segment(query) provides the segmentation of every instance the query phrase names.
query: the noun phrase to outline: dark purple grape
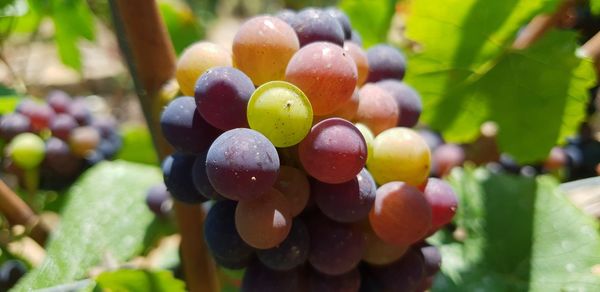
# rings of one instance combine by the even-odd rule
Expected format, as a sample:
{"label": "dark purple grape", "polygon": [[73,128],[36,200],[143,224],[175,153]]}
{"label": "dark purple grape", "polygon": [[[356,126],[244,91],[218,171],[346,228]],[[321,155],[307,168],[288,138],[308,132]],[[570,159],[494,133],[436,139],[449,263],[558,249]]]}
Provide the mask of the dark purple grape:
{"label": "dark purple grape", "polygon": [[80,97],[74,100],[69,106],[67,113],[73,117],[77,121],[80,126],[85,126],[89,124],[92,120],[92,115],[84,99]]}
{"label": "dark purple grape", "polygon": [[27,273],[27,268],[23,262],[19,260],[6,260],[0,267],[0,291],[9,291],[19,280],[22,277]]}
{"label": "dark purple grape", "polygon": [[30,121],[31,125],[31,129],[36,132],[49,127],[50,121],[54,118],[55,114],[54,110],[47,104],[38,102],[31,99],[24,99],[17,107],[16,112],[20,113],[28,117]]}
{"label": "dark purple grape", "polygon": [[294,21],[296,16],[296,12],[292,10],[288,9],[282,9],[274,15],[276,17],[282,20],[291,26],[292,25]]}
{"label": "dark purple grape", "polygon": [[198,111],[205,121],[217,128],[223,130],[228,130],[236,128],[249,127],[246,115],[246,110],[248,106],[248,102],[255,89],[251,79],[241,71],[232,67],[216,67],[210,69],[200,76],[195,85],[195,99]]}
{"label": "dark purple grape", "polygon": [[420,136],[424,139],[429,148],[430,148],[431,152],[435,151],[437,148],[445,143],[442,137],[437,133],[431,130],[427,129],[423,128],[425,129],[420,129],[417,131]]}
{"label": "dark purple grape", "polygon": [[115,118],[114,118],[110,116],[102,116],[100,117],[96,117],[92,120],[90,125],[98,130],[102,138],[108,138],[114,135],[117,135],[118,123]]}
{"label": "dark purple grape", "polygon": [[349,224],[339,223],[332,220],[317,212],[308,218],[307,223],[311,240],[310,245],[309,261],[313,268],[322,273],[330,275],[340,275],[349,272],[358,265],[362,256],[365,246],[365,242],[362,232],[355,226]]}
{"label": "dark purple grape", "polygon": [[277,151],[271,142],[263,135],[255,130],[240,128],[225,132],[215,140],[208,150],[206,164],[206,172],[211,184],[217,192],[228,199],[237,200],[246,200],[255,198],[271,189],[277,179],[280,163]]}
{"label": "dark purple grape", "polygon": [[66,113],[68,110],[68,108],[72,101],[71,97],[65,92],[61,90],[52,90],[47,94],[46,99],[47,102],[50,107],[52,107],[55,112],[59,114],[62,113]]}
{"label": "dark purple grape", "polygon": [[7,141],[11,140],[13,138],[17,135],[31,130],[31,125],[30,121],[28,117],[19,113],[13,113],[0,117],[0,139]]}
{"label": "dark purple grape", "polygon": [[218,135],[220,131],[209,124],[202,118],[196,108],[196,103],[194,97],[178,97],[170,102],[163,112],[160,121],[162,133],[168,142],[178,151],[188,153],[198,153],[207,149]]}
{"label": "dark purple grape", "polygon": [[192,170],[192,176],[194,185],[199,192],[205,197],[209,199],[217,200],[221,200],[226,199],[218,193],[211,185],[207,175],[206,168],[206,159],[208,150],[199,153],[194,163]]}
{"label": "dark purple grape", "polygon": [[336,19],[342,28],[344,33],[344,39],[351,39],[352,35],[352,30],[349,18],[348,17],[344,12],[337,8],[334,7],[330,7],[325,9],[325,13],[326,12],[330,15]]}
{"label": "dark purple grape", "polygon": [[425,271],[425,263],[422,255],[418,249],[410,248],[401,259],[389,265],[381,266],[373,266],[369,267],[370,274],[380,286],[380,291],[416,291],[420,285],[422,281],[426,276]]}
{"label": "dark purple grape", "polygon": [[338,184],[329,184],[314,180],[311,181],[311,194],[314,198],[317,205],[324,214],[335,221],[342,222],[355,222],[363,219],[367,217],[375,201],[376,187],[375,181],[367,170],[363,168],[363,170],[353,179],[344,183]]}
{"label": "dark purple grape", "polygon": [[146,203],[149,209],[157,216],[161,217],[165,217],[168,215],[170,207],[168,202],[170,201],[171,196],[167,189],[167,187],[163,184],[159,184],[153,186],[148,189],[146,196]]}
{"label": "dark purple grape", "polygon": [[327,292],[353,292],[358,291],[361,285],[361,275],[358,269],[355,268],[345,274],[334,276],[323,274],[313,270],[311,271],[309,279],[309,286],[310,291]]}
{"label": "dark purple grape", "polygon": [[207,215],[204,224],[204,236],[209,250],[219,265],[231,269],[240,269],[246,267],[252,258],[254,253],[254,249],[244,242],[236,230],[234,217],[237,203],[233,201],[225,200],[217,202],[212,206]]}
{"label": "dark purple grape", "polygon": [[122,145],[122,138],[117,134],[115,134],[110,137],[106,138],[102,138],[100,142],[97,147],[96,151],[100,153],[107,159],[111,159],[117,154],[120,149]]}
{"label": "dark purple grape", "polygon": [[197,204],[208,200],[198,192],[194,186],[192,178],[192,169],[196,156],[178,152],[166,158],[165,159],[162,164],[162,168],[165,184],[168,190],[175,199],[182,202],[190,204]]}
{"label": "dark purple grape", "polygon": [[431,233],[450,223],[454,216],[458,207],[458,199],[456,194],[450,185],[445,181],[435,178],[429,178],[426,185],[423,193],[428,202],[431,207],[432,213],[432,228]]}
{"label": "dark purple grape", "polygon": [[360,46],[362,46],[363,45],[362,38],[359,32],[355,30],[352,30],[350,41],[351,41]]}
{"label": "dark purple grape", "polygon": [[400,116],[398,120],[398,126],[412,128],[418,123],[422,110],[422,103],[420,95],[410,86],[403,82],[389,79],[377,82],[376,85],[382,88],[395,98],[399,107]]}
{"label": "dark purple grape", "polygon": [[79,174],[83,166],[83,161],[72,153],[68,144],[64,141],[54,137],[50,137],[46,142],[46,154],[44,158],[43,165],[51,170],[52,172],[60,177],[67,178],[73,178]]}
{"label": "dark purple grape", "polygon": [[333,43],[343,47],[344,36],[344,32],[338,21],[327,12],[313,8],[308,8],[299,12],[296,16],[292,24],[293,27],[298,37],[301,47],[313,42],[324,41]]}
{"label": "dark purple grape", "polygon": [[434,246],[425,246],[420,248],[424,260],[425,274],[427,277],[432,276],[439,272],[441,267],[442,257],[438,248]]}
{"label": "dark purple grape", "polygon": [[371,47],[367,51],[367,56],[369,67],[369,74],[366,82],[375,82],[386,79],[393,79],[402,80],[404,77],[406,69],[406,58],[399,50],[391,46],[382,44]]}
{"label": "dark purple grape", "polygon": [[274,248],[263,250],[257,250],[257,257],[263,264],[271,269],[284,271],[292,269],[301,265],[307,260],[309,251],[310,240],[308,230],[305,224],[298,218],[293,219],[293,221],[291,230],[287,238],[278,246]]}
{"label": "dark purple grape", "polygon": [[280,292],[284,291],[289,292],[302,291],[300,287],[302,287],[302,277],[298,269],[294,269],[287,271],[278,271],[272,270],[263,265],[260,261],[255,260],[247,268],[243,278],[240,292]]}
{"label": "dark purple grape", "polygon": [[72,130],[79,126],[76,120],[71,116],[67,114],[57,114],[54,118],[50,123],[50,128],[52,135],[65,141],[68,141]]}

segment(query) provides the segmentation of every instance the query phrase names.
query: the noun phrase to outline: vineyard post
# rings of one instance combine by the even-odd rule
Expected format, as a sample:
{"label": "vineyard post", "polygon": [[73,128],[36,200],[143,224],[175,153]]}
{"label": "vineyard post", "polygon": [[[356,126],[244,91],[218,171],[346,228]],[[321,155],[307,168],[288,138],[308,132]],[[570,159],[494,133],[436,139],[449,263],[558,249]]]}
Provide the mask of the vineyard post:
{"label": "vineyard post", "polygon": [[[110,0],[111,11],[119,43],[133,79],[143,112],[151,134],[154,145],[161,161],[173,151],[162,135],[160,130],[159,117],[162,105],[159,101],[161,90],[174,77],[176,62],[175,53],[167,31],[158,9],[156,1],[138,0]],[[219,290],[219,284],[216,274],[216,266],[207,252],[203,238],[203,223],[205,215],[200,205],[189,205],[175,201],[174,206],[176,220],[181,237],[181,254],[184,273],[188,290],[193,292],[198,291],[215,292]]]}

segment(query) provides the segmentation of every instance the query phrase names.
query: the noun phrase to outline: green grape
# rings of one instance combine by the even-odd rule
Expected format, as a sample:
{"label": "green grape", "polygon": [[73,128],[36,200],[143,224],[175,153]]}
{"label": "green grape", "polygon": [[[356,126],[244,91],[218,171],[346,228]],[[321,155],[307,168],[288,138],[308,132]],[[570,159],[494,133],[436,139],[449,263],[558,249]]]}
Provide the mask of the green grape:
{"label": "green grape", "polygon": [[313,115],[312,107],[308,99],[300,89],[290,83],[282,81],[274,81],[263,84],[253,94],[248,104],[247,113],[248,122],[251,128],[263,134],[277,147],[286,147],[294,145],[298,143],[307,135],[311,128]]}
{"label": "green grape", "polygon": [[16,165],[24,169],[32,169],[38,166],[44,158],[45,154],[45,145],[43,140],[37,135],[30,133],[22,133],[13,138],[8,147],[11,158]]}
{"label": "green grape", "polygon": [[356,127],[361,133],[366,141],[368,154],[367,157],[367,163],[370,161],[373,154],[373,146],[374,136],[371,130],[365,125],[361,123],[356,123],[355,125]]}
{"label": "green grape", "polygon": [[426,180],[429,174],[431,158],[430,151],[426,143],[420,135],[414,131],[408,128],[398,127],[386,130],[377,136],[373,142],[373,152],[371,158],[367,164],[369,170],[376,181],[380,185],[394,181],[401,181],[413,186],[419,186]]}

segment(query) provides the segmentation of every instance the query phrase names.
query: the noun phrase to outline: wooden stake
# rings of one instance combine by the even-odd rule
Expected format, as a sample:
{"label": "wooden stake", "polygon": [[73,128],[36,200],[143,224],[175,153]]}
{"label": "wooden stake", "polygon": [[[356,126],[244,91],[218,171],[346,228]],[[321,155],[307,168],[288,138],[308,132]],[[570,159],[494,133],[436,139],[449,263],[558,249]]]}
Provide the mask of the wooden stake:
{"label": "wooden stake", "polygon": [[[174,76],[176,64],[175,53],[164,24],[159,12],[155,1],[139,0],[110,0],[111,10],[121,49],[127,61],[154,144],[161,160],[173,151],[161,134],[159,119],[160,107],[161,103],[157,101],[165,84]],[[204,244],[203,233],[203,221],[205,215],[200,205],[191,205],[175,202],[174,206],[178,228],[181,235],[182,264],[188,290],[194,292],[199,291],[214,292],[219,291],[219,284],[216,274],[216,266],[208,254]]]}
{"label": "wooden stake", "polygon": [[10,189],[2,179],[0,179],[0,211],[6,218],[11,226],[18,225],[22,225],[29,231],[27,235],[37,242],[40,246],[44,246],[49,233],[49,229],[47,225],[44,224],[27,204],[15,193]]}

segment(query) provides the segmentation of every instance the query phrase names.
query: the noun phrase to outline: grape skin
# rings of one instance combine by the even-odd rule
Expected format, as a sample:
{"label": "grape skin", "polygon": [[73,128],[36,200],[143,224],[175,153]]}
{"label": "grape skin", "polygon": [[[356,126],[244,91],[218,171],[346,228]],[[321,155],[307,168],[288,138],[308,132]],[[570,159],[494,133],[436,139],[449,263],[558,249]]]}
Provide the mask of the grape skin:
{"label": "grape skin", "polygon": [[309,181],[305,173],[299,169],[283,165],[280,168],[279,175],[275,184],[274,188],[280,191],[290,203],[290,205],[292,216],[297,216],[304,210],[307,205],[310,195],[310,186]]}
{"label": "grape skin", "polygon": [[400,115],[397,102],[390,94],[373,84],[366,84],[359,90],[359,104],[355,118],[357,122],[365,124],[372,131],[374,135],[377,135],[385,130],[395,127],[397,125]]}
{"label": "grape skin", "polygon": [[198,204],[206,201],[206,198],[197,191],[194,186],[192,176],[192,168],[195,160],[195,156],[178,152],[168,157],[162,162],[162,167],[164,182],[172,196],[179,201],[189,204]]}
{"label": "grape skin", "polygon": [[442,180],[434,178],[429,178],[425,187],[424,194],[432,209],[432,229],[430,233],[451,222],[451,221],[455,214],[458,207],[458,199],[452,188],[449,184]]}
{"label": "grape skin", "polygon": [[406,58],[400,51],[393,47],[388,45],[377,45],[367,49],[367,55],[369,67],[369,74],[366,82],[375,82],[386,79],[391,79],[402,80],[404,77],[406,69]]}
{"label": "grape skin", "polygon": [[19,113],[13,113],[0,117],[0,138],[6,141],[9,141],[19,134],[27,132],[31,130],[31,125],[30,121],[28,117]]}
{"label": "grape skin", "polygon": [[403,82],[388,79],[376,83],[376,85],[388,92],[396,101],[399,108],[399,117],[397,126],[404,127],[413,127],[418,123],[422,110],[422,104],[420,95],[410,86]]}
{"label": "grape skin", "polygon": [[307,8],[300,11],[295,17],[292,26],[298,37],[301,48],[313,42],[329,42],[341,46],[343,45],[344,37],[344,32],[342,27],[338,20],[329,13],[319,9],[313,8]]}
{"label": "grape skin", "polygon": [[257,257],[264,265],[272,269],[284,271],[293,269],[303,264],[308,258],[310,239],[307,227],[299,218],[295,218],[293,221],[290,233],[284,241],[276,247],[269,249],[257,251]]}
{"label": "grape skin", "polygon": [[198,78],[208,69],[219,66],[232,66],[232,56],[226,49],[216,44],[208,42],[198,42],[191,45],[184,50],[178,60],[176,68],[175,76],[183,94],[189,96],[194,96],[194,87]]}

